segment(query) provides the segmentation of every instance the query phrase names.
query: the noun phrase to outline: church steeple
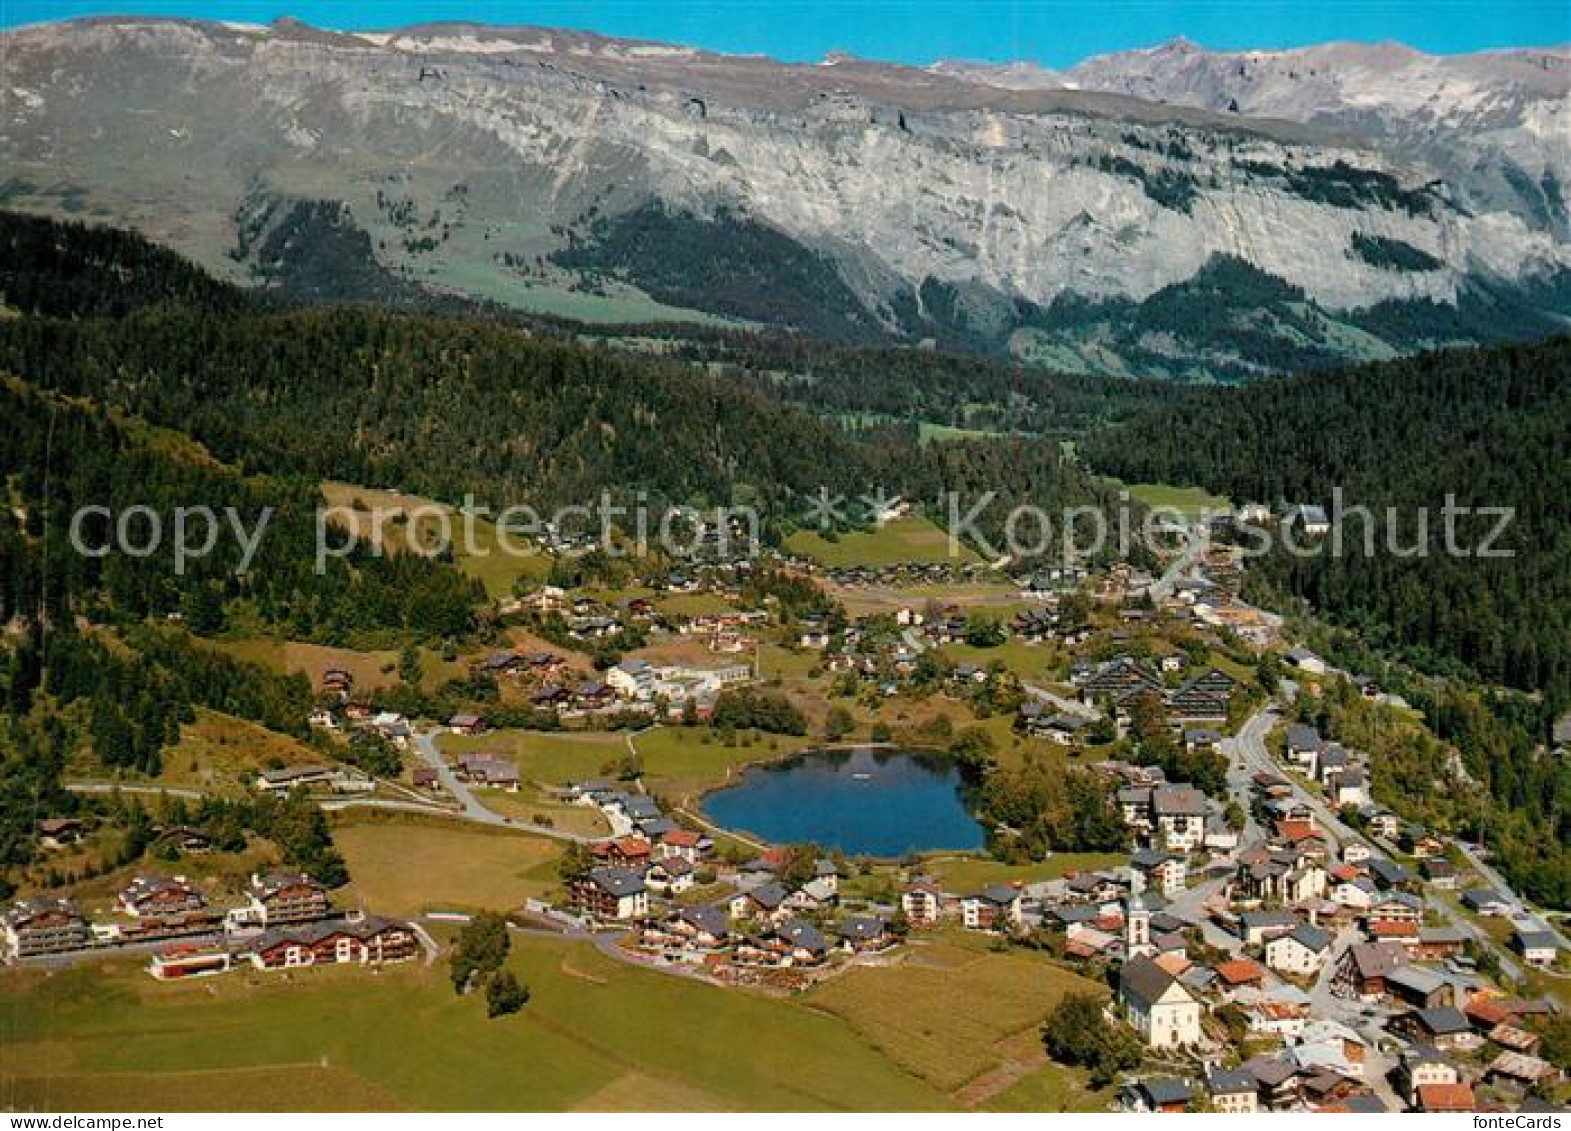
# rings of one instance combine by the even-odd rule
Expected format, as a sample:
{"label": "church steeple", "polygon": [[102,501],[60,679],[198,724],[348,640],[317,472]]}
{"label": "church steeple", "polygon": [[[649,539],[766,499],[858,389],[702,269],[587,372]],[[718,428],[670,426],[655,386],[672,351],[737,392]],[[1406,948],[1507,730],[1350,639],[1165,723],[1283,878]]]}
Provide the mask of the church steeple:
{"label": "church steeple", "polygon": [[1150,939],[1150,915],[1141,894],[1144,886],[1144,876],[1137,870],[1132,870],[1130,880],[1130,895],[1127,905],[1125,920],[1125,958],[1153,955],[1155,949]]}

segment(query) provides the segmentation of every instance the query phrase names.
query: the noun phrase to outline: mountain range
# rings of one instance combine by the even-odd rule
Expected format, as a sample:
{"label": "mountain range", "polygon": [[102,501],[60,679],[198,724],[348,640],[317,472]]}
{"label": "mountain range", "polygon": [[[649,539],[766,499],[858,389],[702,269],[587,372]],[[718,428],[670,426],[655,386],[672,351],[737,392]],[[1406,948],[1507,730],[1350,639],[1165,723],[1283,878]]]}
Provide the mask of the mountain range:
{"label": "mountain range", "polygon": [[1066,72],[954,61],[916,68],[838,56],[807,66],[557,30],[440,24],[376,33],[332,33],[286,20],[264,26],[108,17],[5,32],[6,81],[0,87],[0,204],[132,225],[231,279],[327,297],[410,300],[442,292],[595,323],[689,321],[771,327],[862,343],[924,343],[1034,361],[1061,370],[1210,380],[1389,356],[1437,345],[1540,336],[1571,326],[1571,51],[1540,49],[1435,58],[1395,45],[1332,44],[1286,52],[1211,53],[1184,41],[1092,59]]}

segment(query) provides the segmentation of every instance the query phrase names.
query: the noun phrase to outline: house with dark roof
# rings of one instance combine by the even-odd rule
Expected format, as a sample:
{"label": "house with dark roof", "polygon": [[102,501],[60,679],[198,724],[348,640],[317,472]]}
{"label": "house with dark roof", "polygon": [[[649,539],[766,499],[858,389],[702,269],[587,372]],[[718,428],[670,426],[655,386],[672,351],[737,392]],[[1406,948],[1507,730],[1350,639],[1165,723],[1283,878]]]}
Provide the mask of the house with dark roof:
{"label": "house with dark roof", "polygon": [[270,928],[246,947],[254,967],[270,970],[333,964],[377,965],[408,960],[416,956],[421,948],[418,937],[410,923],[374,916],[365,916],[361,918],[291,924]]}
{"label": "house with dark roof", "polygon": [[1331,955],[1333,937],[1329,932],[1307,924],[1299,924],[1286,934],[1271,939],[1265,944],[1264,955],[1267,966],[1278,972],[1301,977],[1312,977],[1319,972]]}
{"label": "house with dark roof", "polygon": [[963,898],[961,902],[962,922],[967,929],[1009,931],[1019,926],[1022,920],[1022,897],[1019,889],[1008,884],[994,884],[977,893]]}
{"label": "house with dark roof", "polygon": [[586,875],[572,882],[571,887],[575,903],[582,913],[594,919],[624,921],[640,918],[648,914],[648,891],[644,872],[636,868],[612,866],[591,869]]}
{"label": "house with dark roof", "polygon": [[1253,1074],[1241,1068],[1237,1069],[1216,1068],[1205,1077],[1205,1087],[1212,1109],[1221,1113],[1254,1113],[1259,1110],[1258,1093],[1258,1083]]}
{"label": "house with dark roof", "polygon": [[1127,1083],[1120,1091],[1119,1104],[1121,1112],[1146,1114],[1157,1113],[1184,1113],[1195,1096],[1195,1087],[1191,1081],[1170,1077],[1152,1077]]}
{"label": "house with dark roof", "polygon": [[1168,969],[1148,957],[1138,956],[1127,960],[1119,971],[1118,1001],[1126,1019],[1136,1030],[1148,1046],[1155,1049],[1181,1048],[1198,1044],[1201,1038],[1202,1006]]}
{"label": "house with dark roof", "polygon": [[1559,954],[1559,943],[1554,933],[1546,929],[1519,929],[1513,932],[1511,947],[1529,965],[1545,968],[1553,966]]}

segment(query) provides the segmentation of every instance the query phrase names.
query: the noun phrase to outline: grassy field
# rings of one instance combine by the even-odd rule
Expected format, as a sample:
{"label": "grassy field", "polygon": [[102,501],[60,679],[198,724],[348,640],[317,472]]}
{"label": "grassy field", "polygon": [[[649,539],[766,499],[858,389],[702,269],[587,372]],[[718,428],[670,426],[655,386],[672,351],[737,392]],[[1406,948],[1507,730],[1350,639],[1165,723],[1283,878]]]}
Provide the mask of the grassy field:
{"label": "grassy field", "polygon": [[608,823],[595,807],[562,802],[543,789],[523,787],[513,793],[505,790],[479,788],[473,791],[483,804],[494,811],[518,820],[536,823],[544,822],[553,828],[580,835],[594,837],[606,836],[610,832]]}
{"label": "grassy field", "polygon": [[435,909],[510,909],[521,905],[525,898],[544,896],[555,882],[551,866],[562,851],[556,842],[519,833],[458,825],[390,821],[347,823],[334,828],[334,838],[349,867],[353,882],[338,897],[346,906],[361,905],[379,914],[412,915]]}
{"label": "grassy field", "polygon": [[809,737],[758,735],[752,745],[723,745],[711,730],[662,727],[639,734],[634,740],[642,759],[646,782],[650,790],[668,797],[686,799],[724,783],[737,768],[748,763],[783,758],[812,744]]}
{"label": "grassy field", "polygon": [[888,522],[876,530],[842,535],[835,541],[828,541],[815,531],[799,531],[787,540],[786,546],[791,552],[813,558],[828,567],[879,566],[903,562],[940,562],[953,561],[958,564],[978,560],[974,552],[962,546],[958,557],[950,557],[948,533],[924,517],[909,516]]}
{"label": "grassy field", "polygon": [[921,870],[941,880],[948,891],[973,892],[995,883],[1032,883],[1061,878],[1071,872],[1108,868],[1127,862],[1127,856],[1105,853],[1061,853],[1039,863],[1015,865],[979,857],[953,856],[924,860]]}
{"label": "grassy field", "polygon": [[453,995],[443,966],[309,971],[284,977],[240,974],[193,984],[159,985],[128,964],[49,975],[10,972],[0,975],[0,1034],[5,1044],[0,1102],[9,1107],[119,1111],[217,1107],[233,1110],[368,1108],[443,1110],[927,1110],[948,1107],[947,1098],[834,1019],[800,1003],[725,990],[620,964],[583,945],[516,935],[510,965],[531,990],[531,1001],[518,1016],[487,1022],[482,1002]]}
{"label": "grassy field", "polygon": [[[259,664],[279,671],[304,674],[315,688],[319,686],[323,672],[334,667],[352,674],[358,692],[394,686],[398,681],[398,653],[391,650],[358,650],[263,638],[237,639],[204,639],[206,644],[236,659]],[[464,669],[462,663],[445,661],[435,650],[421,648],[421,685],[432,690],[444,681],[462,676]]]}
{"label": "grassy field", "polygon": [[858,968],[813,990],[808,998],[813,1004],[844,1019],[855,1030],[905,1068],[949,1095],[1018,1056],[1023,1046],[1032,1047],[1036,1030],[1057,1001],[1068,992],[1097,992],[1099,987],[1035,954],[993,952],[974,939],[947,936],[917,947],[905,962],[895,966]]}
{"label": "grassy field", "polygon": [[628,753],[625,734],[602,732],[564,733],[502,730],[475,737],[457,736],[443,737],[440,748],[450,758],[473,752],[491,753],[514,762],[524,779],[559,786],[578,780],[603,776],[607,766],[624,758]]}
{"label": "grassy field", "polygon": [[[435,544],[446,515],[456,563],[462,572],[480,581],[492,599],[509,596],[520,576],[540,580],[549,574],[550,562],[522,537],[510,537],[505,549],[494,524],[477,517],[469,527],[473,533],[472,542],[466,539],[464,526],[454,508],[417,496],[329,481],[322,485],[322,492],[329,505],[338,509],[334,519],[364,541],[381,545],[388,555],[407,551],[412,545],[429,547]],[[410,521],[397,520],[401,513]]]}
{"label": "grassy field", "polygon": [[1195,515],[1205,511],[1227,511],[1232,508],[1229,500],[1196,487],[1180,487],[1164,484],[1122,484],[1133,499],[1151,508],[1162,508],[1175,510],[1187,516]]}

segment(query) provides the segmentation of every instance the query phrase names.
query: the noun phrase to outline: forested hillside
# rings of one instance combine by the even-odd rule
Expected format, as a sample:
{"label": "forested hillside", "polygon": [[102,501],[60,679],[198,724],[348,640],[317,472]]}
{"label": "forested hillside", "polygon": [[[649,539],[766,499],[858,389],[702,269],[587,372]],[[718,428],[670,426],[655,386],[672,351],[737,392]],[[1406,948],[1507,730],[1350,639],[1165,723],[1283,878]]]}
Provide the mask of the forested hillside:
{"label": "forested hillside", "polygon": [[[1551,707],[1571,703],[1571,462],[1571,338],[1541,344],[1444,352],[1340,371],[1264,381],[1243,388],[1197,391],[1177,407],[1148,412],[1088,440],[1080,449],[1094,467],[1128,480],[1195,484],[1237,500],[1331,504],[1338,488],[1346,506],[1368,506],[1380,519],[1376,554],[1362,553],[1365,523],[1349,520],[1342,555],[1327,538],[1306,558],[1274,552],[1251,570],[1263,590],[1305,600],[1340,624],[1356,627],[1367,641],[1433,671],[1469,672],[1484,680],[1547,693]],[[1509,507],[1515,517],[1495,545],[1510,558],[1459,557],[1442,553],[1446,496],[1462,507]],[[1458,520],[1459,545],[1474,546],[1497,524],[1492,516]],[[1397,547],[1424,546],[1424,554],[1390,552],[1384,514],[1397,507]],[[1430,512],[1427,532],[1416,527],[1421,507]]]}
{"label": "forested hillside", "polygon": [[[119,265],[79,271],[88,256],[58,251],[102,238],[84,229],[57,225],[54,251],[35,252],[37,279],[17,288],[19,296],[50,291],[47,277],[64,268],[76,279],[69,320],[42,313],[0,322],[0,367],[37,387],[82,396],[190,434],[220,459],[240,469],[385,485],[457,502],[469,491],[488,505],[592,503],[606,490],[620,498],[700,505],[758,499],[783,515],[822,486],[851,496],[880,487],[930,499],[954,482],[982,482],[996,471],[1046,506],[1098,502],[1107,492],[1048,445],[1024,454],[1019,441],[975,440],[937,456],[919,447],[913,428],[845,429],[781,400],[761,383],[729,379],[690,364],[581,345],[490,321],[398,315],[351,306],[278,310],[221,301],[183,301],[181,287],[149,285],[149,292],[173,298],[118,317],[79,316],[96,309],[118,311]],[[132,242],[132,259],[158,262]],[[176,260],[170,268],[183,279],[190,267]],[[99,307],[87,294],[97,279]]]}

